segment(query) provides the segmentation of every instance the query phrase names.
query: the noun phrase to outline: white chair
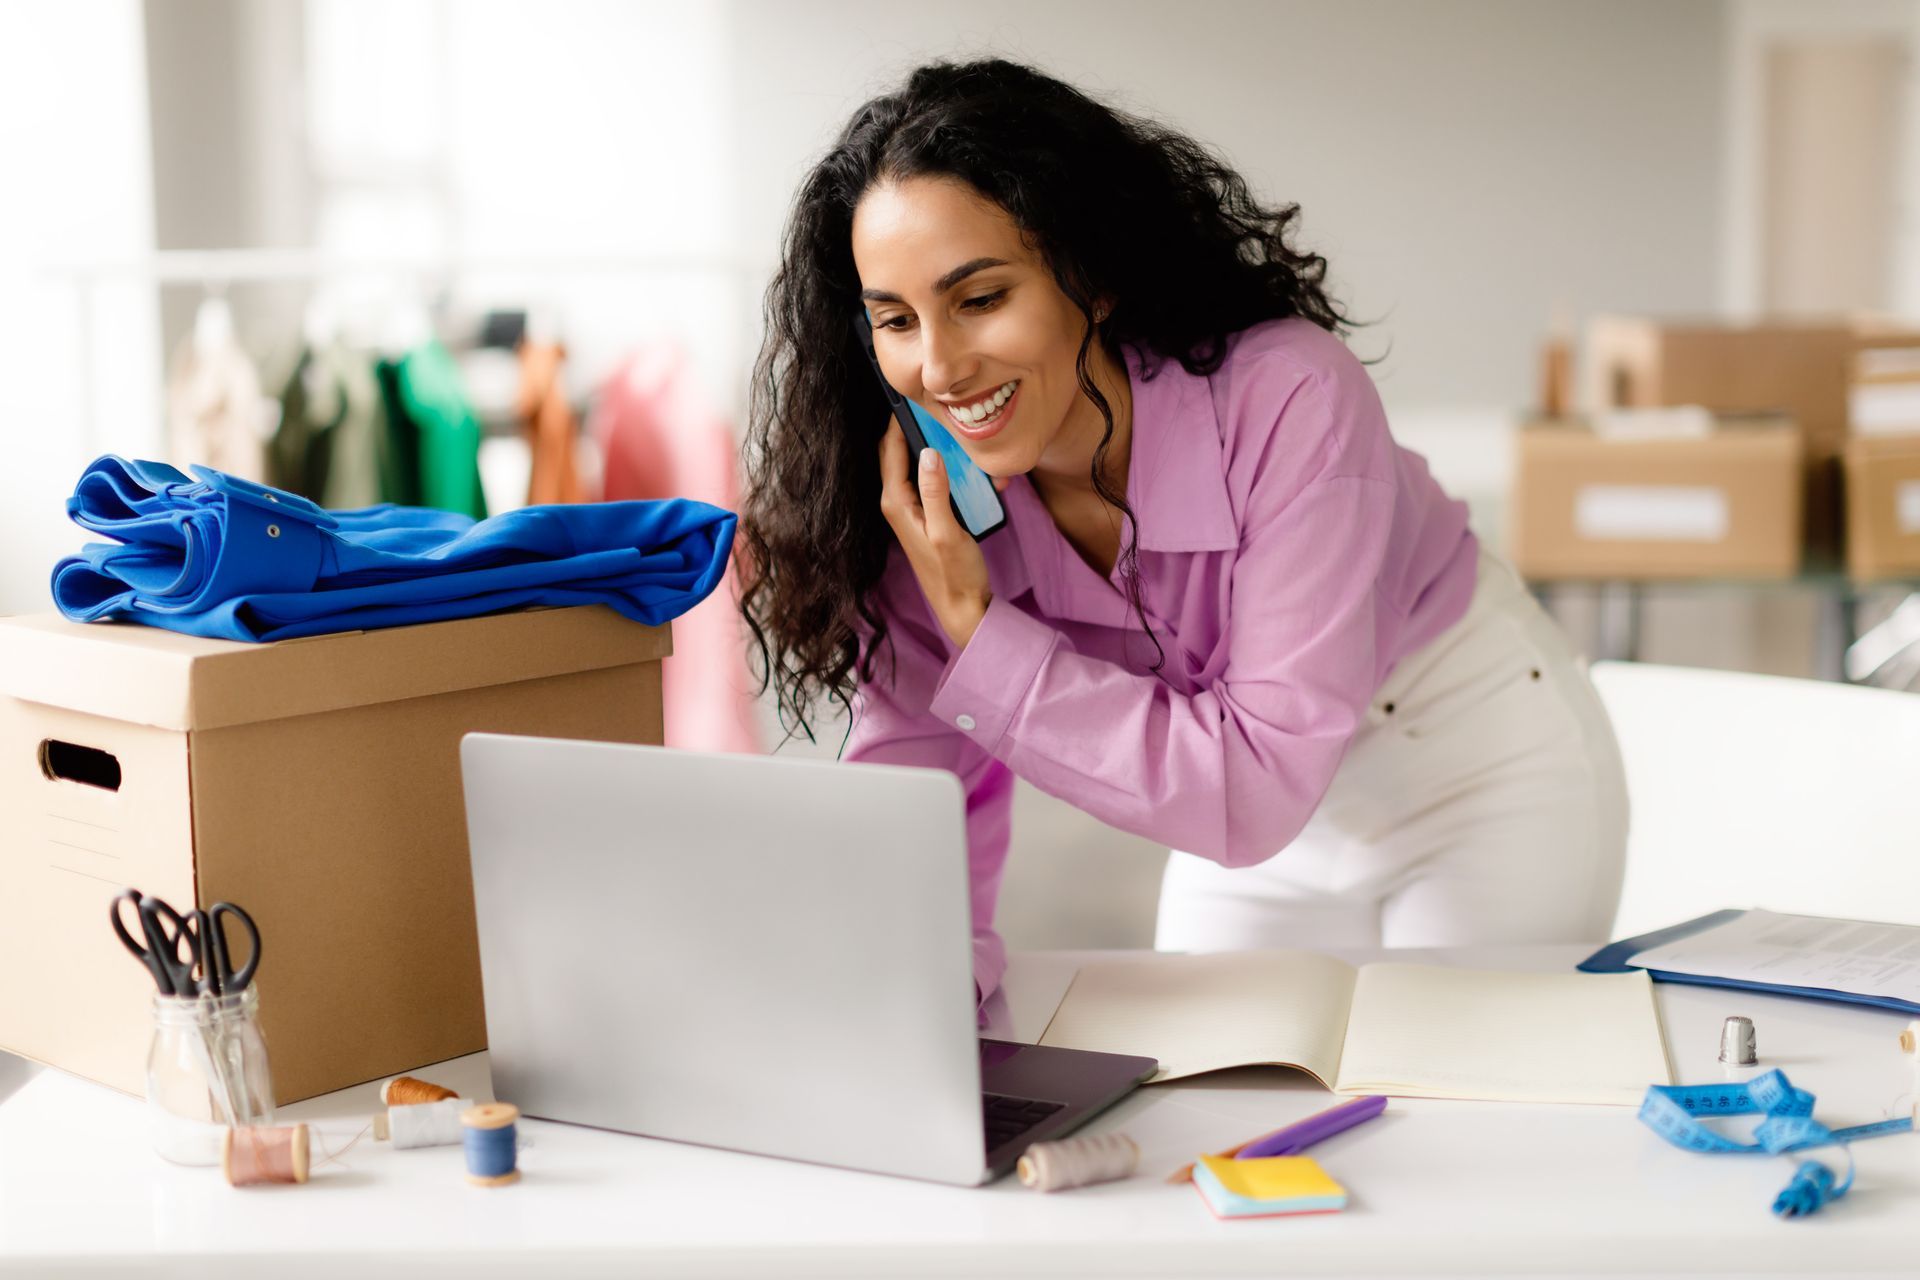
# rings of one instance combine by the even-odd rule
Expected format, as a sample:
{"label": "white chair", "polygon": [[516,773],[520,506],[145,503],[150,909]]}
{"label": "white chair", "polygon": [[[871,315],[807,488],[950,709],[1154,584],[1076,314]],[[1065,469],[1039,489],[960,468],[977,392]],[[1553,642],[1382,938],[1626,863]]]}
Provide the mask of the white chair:
{"label": "white chair", "polygon": [[1920,695],[1807,680],[1620,662],[1596,663],[1591,673],[1620,740],[1632,810],[1624,890],[1613,936],[1632,936],[1727,907],[1758,907],[1784,912],[1920,925]]}

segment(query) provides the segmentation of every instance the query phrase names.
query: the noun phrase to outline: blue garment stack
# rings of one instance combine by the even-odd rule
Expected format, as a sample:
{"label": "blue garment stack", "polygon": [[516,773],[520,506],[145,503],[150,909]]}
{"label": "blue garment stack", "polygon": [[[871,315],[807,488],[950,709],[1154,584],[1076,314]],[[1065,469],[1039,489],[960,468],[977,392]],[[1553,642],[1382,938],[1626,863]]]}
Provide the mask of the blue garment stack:
{"label": "blue garment stack", "polygon": [[607,605],[633,621],[655,626],[688,611],[711,592],[724,574],[738,519],[733,512],[688,499],[528,507],[483,520],[436,510],[390,505],[330,512],[302,497],[196,465],[193,480],[170,465],[107,455],[86,467],[66,507],[83,528],[118,541],[90,544],[55,567],[51,589],[58,609],[73,621],[122,619],[197,636],[259,642],[462,618],[527,606]]}

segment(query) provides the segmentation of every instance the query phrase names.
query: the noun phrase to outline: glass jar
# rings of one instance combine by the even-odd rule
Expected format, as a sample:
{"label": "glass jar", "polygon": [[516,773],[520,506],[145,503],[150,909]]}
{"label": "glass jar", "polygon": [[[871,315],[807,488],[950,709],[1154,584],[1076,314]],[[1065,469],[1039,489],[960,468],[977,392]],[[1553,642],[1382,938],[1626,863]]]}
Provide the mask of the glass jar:
{"label": "glass jar", "polygon": [[155,1150],[166,1160],[185,1165],[219,1165],[223,1132],[230,1126],[269,1125],[273,1122],[273,1093],[266,1045],[258,1024],[258,992],[250,986],[231,996],[154,996],[154,1030],[148,1053],[146,1083],[149,1118]]}

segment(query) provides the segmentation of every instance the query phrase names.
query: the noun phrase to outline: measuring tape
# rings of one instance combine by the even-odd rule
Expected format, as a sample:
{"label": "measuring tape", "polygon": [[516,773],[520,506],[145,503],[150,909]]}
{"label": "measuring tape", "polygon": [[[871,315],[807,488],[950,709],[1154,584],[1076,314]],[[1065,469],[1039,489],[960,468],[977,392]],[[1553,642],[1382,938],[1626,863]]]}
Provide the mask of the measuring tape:
{"label": "measuring tape", "polygon": [[[1812,1118],[1815,1096],[1792,1085],[1783,1072],[1775,1069],[1743,1083],[1689,1086],[1650,1086],[1639,1113],[1640,1120],[1678,1148],[1705,1154],[1785,1154],[1822,1146],[1847,1144],[1860,1139],[1913,1131],[1912,1116],[1833,1130]],[[1822,1205],[1845,1194],[1854,1180],[1851,1151],[1846,1178],[1836,1184],[1833,1173],[1815,1160],[1801,1163],[1793,1180],[1774,1202],[1774,1211],[1786,1217],[1815,1212]],[[1758,1114],[1766,1116],[1754,1130],[1752,1143],[1741,1143],[1705,1126],[1704,1118]]]}

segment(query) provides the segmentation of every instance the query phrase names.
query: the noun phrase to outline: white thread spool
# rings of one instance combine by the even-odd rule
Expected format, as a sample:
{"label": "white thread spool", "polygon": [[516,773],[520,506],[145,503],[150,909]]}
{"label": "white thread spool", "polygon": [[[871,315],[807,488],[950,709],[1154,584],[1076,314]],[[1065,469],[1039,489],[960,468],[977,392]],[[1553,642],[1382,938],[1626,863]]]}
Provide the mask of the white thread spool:
{"label": "white thread spool", "polygon": [[471,1104],[457,1098],[430,1103],[395,1106],[374,1117],[374,1135],[377,1140],[391,1139],[396,1149],[412,1149],[442,1146],[457,1146],[463,1144],[462,1112]]}
{"label": "white thread spool", "polygon": [[1139,1164],[1139,1147],[1123,1133],[1039,1143],[1030,1146],[1017,1162],[1016,1173],[1022,1183],[1032,1189],[1048,1192],[1118,1180],[1132,1176]]}

